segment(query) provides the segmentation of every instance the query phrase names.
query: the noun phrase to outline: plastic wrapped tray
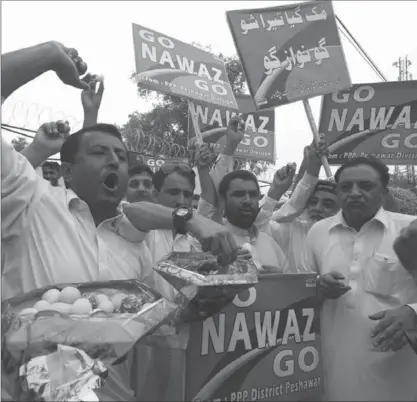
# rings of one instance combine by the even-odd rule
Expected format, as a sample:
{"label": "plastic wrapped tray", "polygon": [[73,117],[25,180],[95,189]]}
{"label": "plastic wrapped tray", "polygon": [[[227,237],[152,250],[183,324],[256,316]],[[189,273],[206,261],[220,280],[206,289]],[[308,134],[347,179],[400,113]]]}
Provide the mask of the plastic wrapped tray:
{"label": "plastic wrapped tray", "polygon": [[[26,387],[30,389],[37,382],[27,383],[28,378],[25,373],[29,363],[33,365],[34,359],[45,359],[49,356],[53,356],[64,347],[71,347],[63,350],[76,350],[81,351],[94,362],[93,367],[106,367],[122,359],[133,346],[143,337],[150,334],[160,326],[168,322],[178,309],[177,305],[164,299],[156,292],[136,280],[114,281],[52,286],[34,291],[8,300],[2,303],[2,362],[6,374],[16,375],[26,382]],[[30,308],[50,289],[62,289],[69,286],[77,288],[83,297],[91,300],[99,294],[112,298],[117,294],[122,301],[120,306],[111,314],[96,308],[91,313],[81,314],[64,313],[50,309],[21,315],[22,310]],[[66,384],[66,378],[62,377],[54,380],[54,387],[58,389]],[[62,393],[55,394],[50,389],[48,395],[54,395],[53,400],[69,398],[68,394]],[[91,381],[87,374],[80,371],[78,380]],[[96,374],[104,374],[99,369]],[[84,362],[81,366],[86,367]]]}
{"label": "plastic wrapped tray", "polygon": [[238,259],[233,263],[227,266],[221,266],[216,257],[208,253],[196,252],[173,252],[157,264],[154,268],[160,275],[186,297],[190,300],[199,300],[214,299],[239,293],[243,290],[253,286],[258,282],[257,268],[251,259]]}

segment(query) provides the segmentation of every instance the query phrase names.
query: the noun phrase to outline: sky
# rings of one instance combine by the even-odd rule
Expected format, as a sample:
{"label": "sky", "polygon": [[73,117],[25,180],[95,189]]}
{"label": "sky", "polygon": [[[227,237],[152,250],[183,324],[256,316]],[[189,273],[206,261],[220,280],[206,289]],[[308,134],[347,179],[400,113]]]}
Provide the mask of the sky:
{"label": "sky", "polygon": [[[122,124],[126,122],[130,113],[150,110],[152,104],[139,99],[134,85],[129,79],[129,75],[135,70],[132,31],[132,22],[155,30],[185,42],[196,42],[211,46],[213,50],[228,56],[236,53],[225,15],[226,11],[237,9],[258,8],[297,3],[293,1],[116,1],[97,2],[80,1],[2,1],[1,54],[51,40],[59,41],[69,47],[74,47],[87,62],[91,72],[105,75],[105,91],[99,116],[101,122]],[[417,44],[415,32],[417,1],[333,1],[335,12],[390,82],[398,79],[398,70],[391,64],[406,54],[413,63],[409,69],[417,78]],[[65,118],[69,120],[74,131],[81,126],[83,117],[79,90],[63,86],[54,73],[47,73],[16,91],[2,106],[2,122],[35,130],[44,122]],[[304,146],[312,142],[312,135],[301,101],[275,109],[276,123],[276,144],[277,166],[281,166],[291,161],[301,163]],[[352,83],[380,82],[381,80],[346,39],[341,35]],[[310,100],[315,118],[318,124],[321,97]],[[9,142],[15,135],[3,131],[4,136]]]}

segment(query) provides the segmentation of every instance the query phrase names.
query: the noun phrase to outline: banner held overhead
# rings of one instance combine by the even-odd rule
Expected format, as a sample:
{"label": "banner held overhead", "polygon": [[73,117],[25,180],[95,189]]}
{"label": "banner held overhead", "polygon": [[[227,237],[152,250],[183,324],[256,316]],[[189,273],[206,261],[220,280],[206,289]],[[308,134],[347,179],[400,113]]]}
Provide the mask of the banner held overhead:
{"label": "banner held overhead", "polygon": [[389,164],[416,164],[417,160],[417,81],[402,81],[398,82],[359,84],[353,85],[351,89],[324,96],[322,104],[320,123],[320,132],[325,135],[330,151],[329,160],[331,164],[341,164],[347,160],[359,156],[374,156]]}
{"label": "banner held overhead", "polygon": [[[235,156],[247,159],[259,160],[271,162],[275,162],[275,115],[274,110],[264,110],[256,112],[252,98],[248,95],[239,94],[235,95],[244,123],[244,138],[238,146],[236,150]],[[238,113],[230,109],[201,104],[196,104],[196,117],[202,137],[203,141],[212,145],[214,152],[220,153],[224,147],[225,141],[225,136],[230,119]],[[194,148],[196,140],[194,126],[190,124],[188,134],[188,145],[190,149]]]}
{"label": "banner held overhead", "polygon": [[138,84],[157,91],[187,98],[236,110],[238,108],[227,74],[223,61],[210,53],[198,48],[139,25],[133,24],[133,34],[136,65],[136,79]]}
{"label": "banner held overhead", "polygon": [[335,19],[332,3],[328,1],[315,1],[294,5],[294,4],[263,9],[237,10],[227,12],[228,22],[248,81],[248,85],[257,109],[266,109],[325,94],[348,88],[351,82]]}

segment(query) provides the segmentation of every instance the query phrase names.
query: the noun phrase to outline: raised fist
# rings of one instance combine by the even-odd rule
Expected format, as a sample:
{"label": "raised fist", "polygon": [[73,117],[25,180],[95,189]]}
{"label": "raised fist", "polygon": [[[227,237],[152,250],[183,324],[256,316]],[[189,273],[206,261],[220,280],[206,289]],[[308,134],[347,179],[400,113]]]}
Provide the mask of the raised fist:
{"label": "raised fist", "polygon": [[79,55],[76,49],[66,47],[62,44],[53,40],[52,42],[48,42],[52,48],[54,53],[54,60],[55,60],[53,68],[59,78],[64,84],[81,89],[87,89],[89,88],[88,84],[79,77],[87,72],[87,65]]}
{"label": "raised fist", "polygon": [[59,152],[65,140],[68,136],[70,132],[70,127],[68,121],[56,121],[58,122],[43,123],[37,131],[32,144],[45,155],[48,157],[54,155]]}
{"label": "raised fist", "polygon": [[272,185],[274,188],[278,188],[285,192],[286,191],[290,188],[293,182],[296,171],[297,164],[293,163],[289,163],[285,166],[284,166],[277,170],[274,176]]}
{"label": "raised fist", "polygon": [[208,144],[204,143],[202,144],[196,144],[197,151],[196,152],[196,160],[198,169],[208,169],[210,166],[213,160],[210,149]]}
{"label": "raised fist", "polygon": [[244,124],[243,120],[241,116],[235,116],[230,119],[227,129],[226,134],[226,138],[227,142],[237,146],[243,139],[244,137]]}

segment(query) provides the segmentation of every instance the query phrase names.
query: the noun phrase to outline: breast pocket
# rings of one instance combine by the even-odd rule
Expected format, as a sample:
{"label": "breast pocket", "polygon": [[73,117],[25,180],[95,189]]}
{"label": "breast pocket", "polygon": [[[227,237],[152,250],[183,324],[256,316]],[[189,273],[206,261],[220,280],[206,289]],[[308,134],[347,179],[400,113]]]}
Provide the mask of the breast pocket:
{"label": "breast pocket", "polygon": [[365,289],[368,293],[384,297],[395,297],[398,289],[407,287],[407,283],[413,279],[401,265],[398,259],[391,257],[384,256],[377,253],[368,259],[366,267]]}

